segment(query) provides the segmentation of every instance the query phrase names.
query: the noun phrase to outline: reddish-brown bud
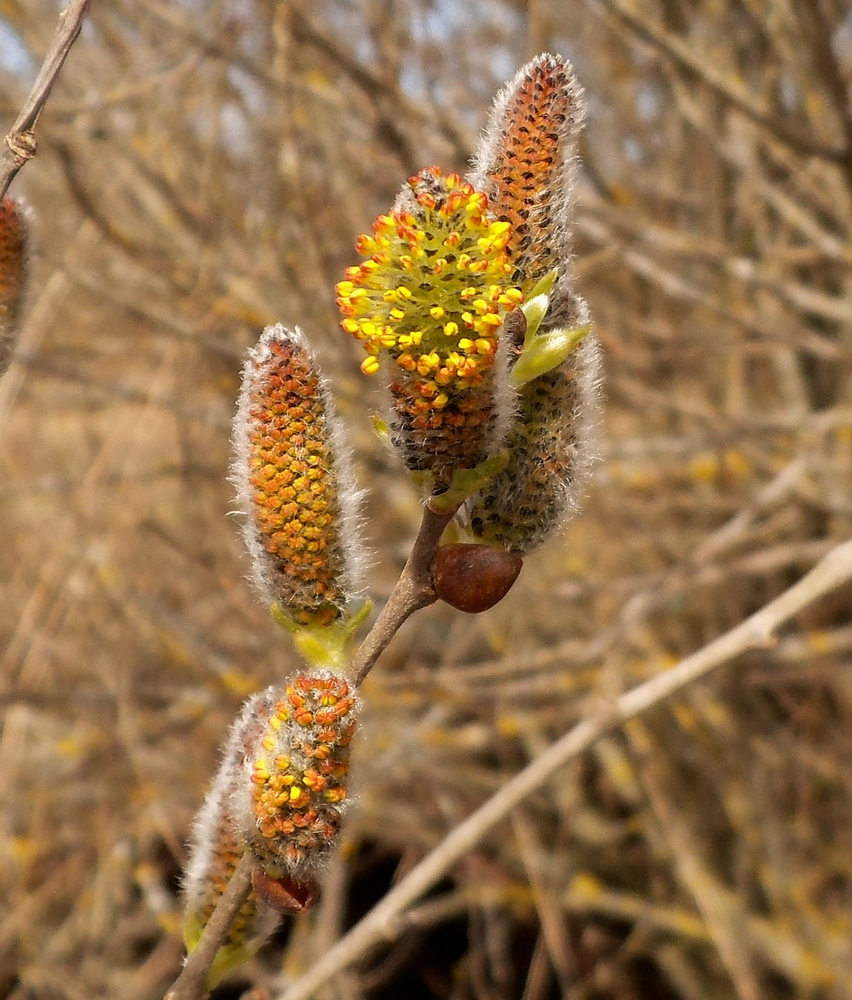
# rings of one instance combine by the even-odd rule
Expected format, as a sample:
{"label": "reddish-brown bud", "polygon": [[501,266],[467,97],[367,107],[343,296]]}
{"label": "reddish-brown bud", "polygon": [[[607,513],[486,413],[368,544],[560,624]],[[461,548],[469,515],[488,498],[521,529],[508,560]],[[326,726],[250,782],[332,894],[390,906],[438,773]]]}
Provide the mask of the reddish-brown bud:
{"label": "reddish-brown bud", "polygon": [[500,601],[509,591],[520,573],[523,563],[521,555],[485,545],[457,543],[440,547],[432,565],[433,586],[438,597],[446,603],[458,610],[473,614],[488,610]]}
{"label": "reddish-brown bud", "polygon": [[280,878],[271,878],[262,867],[257,866],[252,873],[252,887],[258,898],[282,915],[300,915],[311,910],[319,898],[319,886],[315,879],[309,878],[302,881],[297,881],[286,875]]}

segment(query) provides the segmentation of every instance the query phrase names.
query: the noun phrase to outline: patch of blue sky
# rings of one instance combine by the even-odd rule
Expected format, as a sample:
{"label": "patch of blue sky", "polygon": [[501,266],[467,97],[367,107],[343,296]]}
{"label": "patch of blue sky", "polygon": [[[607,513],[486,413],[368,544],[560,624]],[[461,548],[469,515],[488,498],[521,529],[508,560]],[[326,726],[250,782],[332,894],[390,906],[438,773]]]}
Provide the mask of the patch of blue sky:
{"label": "patch of blue sky", "polygon": [[626,159],[631,163],[636,164],[640,164],[644,162],[645,158],[645,152],[642,144],[638,138],[634,136],[627,136],[623,142],[623,148]]}
{"label": "patch of blue sky", "polygon": [[222,105],[219,111],[221,127],[227,145],[230,150],[240,156],[245,156],[251,148],[253,135],[242,108],[231,102]]}
{"label": "patch of blue sky", "polygon": [[[490,102],[496,80],[507,80],[514,76],[523,60],[514,43],[523,36],[524,22],[519,12],[506,5],[490,2],[472,2],[460,4],[452,0],[427,0],[413,9],[410,29],[415,51],[436,52],[445,47],[448,53],[462,49],[472,57],[467,61],[475,75],[462,81],[467,99],[459,103],[459,80],[460,66],[455,66],[443,76],[441,64],[425,64],[412,60],[403,67],[401,81],[403,89],[414,97],[441,104],[445,101],[456,102],[455,113],[473,128],[480,119],[482,105]],[[487,72],[476,74],[476,67],[481,64],[476,58],[477,42],[480,37],[488,37],[488,55]],[[500,38],[507,39],[505,44],[497,43]]]}
{"label": "patch of blue sky", "polygon": [[654,121],[659,116],[661,108],[660,95],[656,86],[648,82],[644,82],[638,87],[635,98],[635,102],[638,116],[641,121],[646,122]]}
{"label": "patch of blue sky", "polygon": [[238,65],[230,65],[227,72],[229,82],[240,95],[248,111],[254,115],[262,116],[269,110],[269,99],[264,85]]}
{"label": "patch of blue sky", "polygon": [[38,68],[38,63],[34,60],[22,38],[6,21],[0,19],[0,68],[13,75],[21,77],[23,82],[30,83],[34,81]]}

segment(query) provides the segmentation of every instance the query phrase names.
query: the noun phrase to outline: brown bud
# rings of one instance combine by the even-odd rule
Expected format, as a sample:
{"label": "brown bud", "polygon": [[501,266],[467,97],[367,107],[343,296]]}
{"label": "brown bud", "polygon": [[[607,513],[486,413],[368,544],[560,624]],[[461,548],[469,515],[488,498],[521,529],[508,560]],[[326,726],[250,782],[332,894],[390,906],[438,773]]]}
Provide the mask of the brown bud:
{"label": "brown bud", "polygon": [[438,597],[446,603],[458,610],[473,614],[485,611],[497,604],[509,591],[520,573],[523,563],[521,555],[485,545],[457,543],[440,547],[432,565],[433,586]]}
{"label": "brown bud", "polygon": [[272,878],[259,864],[252,873],[252,886],[259,899],[278,912],[285,915],[300,915],[312,909],[319,897],[319,885],[314,879],[308,878],[303,881],[297,881],[286,875],[280,878]]}

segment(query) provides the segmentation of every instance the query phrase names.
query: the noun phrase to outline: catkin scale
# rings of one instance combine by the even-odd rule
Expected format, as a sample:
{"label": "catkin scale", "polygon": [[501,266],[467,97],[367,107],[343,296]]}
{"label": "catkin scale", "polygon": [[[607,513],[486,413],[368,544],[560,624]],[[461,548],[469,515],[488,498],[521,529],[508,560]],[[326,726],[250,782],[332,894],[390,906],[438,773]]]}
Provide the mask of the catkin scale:
{"label": "catkin scale", "polygon": [[261,901],[280,914],[296,916],[308,912],[315,905],[319,898],[319,885],[312,877],[300,882],[286,875],[279,878],[271,878],[261,866],[256,866],[252,873],[252,887],[254,892]]}

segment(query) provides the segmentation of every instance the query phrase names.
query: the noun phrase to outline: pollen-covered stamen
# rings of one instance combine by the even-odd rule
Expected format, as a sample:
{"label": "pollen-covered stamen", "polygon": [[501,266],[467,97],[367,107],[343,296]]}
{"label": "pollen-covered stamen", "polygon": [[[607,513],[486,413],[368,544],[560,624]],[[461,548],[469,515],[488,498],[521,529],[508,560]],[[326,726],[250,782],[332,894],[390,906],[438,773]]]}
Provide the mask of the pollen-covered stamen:
{"label": "pollen-covered stamen", "polygon": [[410,470],[431,472],[437,484],[446,485],[456,470],[472,468],[487,457],[502,432],[504,414],[502,379],[497,377],[499,332],[505,318],[524,300],[520,290],[505,280],[512,269],[507,256],[511,225],[493,218],[485,196],[454,174],[446,175],[433,166],[410,178],[391,213],[377,218],[372,233],[359,238],[356,249],[367,260],[347,270],[346,279],[337,285],[343,328],[363,341],[369,356],[361,367],[368,375],[379,371],[381,355],[392,359],[390,387],[393,402],[392,439]]}
{"label": "pollen-covered stamen", "polygon": [[274,699],[265,729],[246,750],[247,784],[237,801],[242,820],[240,828],[254,854],[274,879],[285,873],[300,880],[326,858],[338,833],[347,796],[350,744],[356,725],[357,699],[344,678],[329,672],[310,672],[295,676]]}
{"label": "pollen-covered stamen", "polygon": [[444,175],[434,166],[409,179],[407,197],[400,199],[396,210],[375,220],[372,233],[360,236],[355,249],[367,260],[346,270],[346,279],[337,285],[338,304],[344,317],[341,327],[363,341],[369,356],[361,367],[369,374],[378,370],[377,357],[385,352],[406,372],[419,375],[417,390],[437,410],[447,405],[447,396],[439,391],[444,386],[470,387],[479,383],[484,372],[494,364],[498,331],[506,314],[522,301],[521,292],[505,281],[511,270],[506,250],[510,237],[510,223],[495,220],[489,211],[487,198],[455,174]]}
{"label": "pollen-covered stamen", "polygon": [[345,449],[334,426],[334,407],[302,335],[278,325],[267,329],[246,363],[234,434],[236,453],[233,475],[247,520],[243,533],[251,555],[254,580],[268,601],[275,602],[298,624],[327,624],[336,619],[352,593],[354,565],[360,555],[353,509],[358,501],[347,476]]}

